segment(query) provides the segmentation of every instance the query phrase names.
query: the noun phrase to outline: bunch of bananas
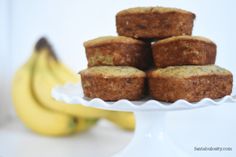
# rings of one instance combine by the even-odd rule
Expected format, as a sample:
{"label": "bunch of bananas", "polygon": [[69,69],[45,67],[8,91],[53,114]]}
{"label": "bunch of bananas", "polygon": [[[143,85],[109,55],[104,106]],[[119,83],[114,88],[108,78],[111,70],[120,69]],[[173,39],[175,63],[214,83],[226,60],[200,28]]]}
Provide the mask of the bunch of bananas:
{"label": "bunch of bananas", "polygon": [[115,112],[96,109],[79,105],[70,105],[54,100],[51,96],[51,90],[54,86],[68,82],[77,83],[80,81],[79,75],[72,72],[64,65],[57,58],[49,43],[45,38],[41,38],[36,44],[32,55],[24,65],[18,69],[14,77],[12,95],[15,108],[17,114],[24,124],[33,131],[43,135],[54,136],[60,136],[67,135],[72,133],[86,131],[96,124],[97,121],[101,118],[105,118],[116,124],[123,129],[133,130],[134,126],[134,118],[131,113],[119,112]]}

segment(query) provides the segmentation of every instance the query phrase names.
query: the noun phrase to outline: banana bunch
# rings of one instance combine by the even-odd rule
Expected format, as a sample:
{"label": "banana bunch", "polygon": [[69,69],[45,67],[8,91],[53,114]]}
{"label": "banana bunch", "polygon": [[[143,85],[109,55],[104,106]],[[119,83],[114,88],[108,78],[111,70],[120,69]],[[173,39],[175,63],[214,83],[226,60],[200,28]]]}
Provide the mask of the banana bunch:
{"label": "banana bunch", "polygon": [[91,108],[80,105],[70,105],[56,101],[51,96],[51,92],[52,88],[59,84],[63,84],[68,82],[77,83],[80,81],[80,77],[71,71],[58,60],[48,41],[44,38],[41,38],[36,44],[35,48],[31,56],[25,64],[17,70],[13,80],[12,93],[14,106],[17,114],[24,124],[33,131],[43,135],[54,136],[60,136],[67,135],[72,133],[86,131],[96,124],[99,118],[105,118],[116,124],[120,127],[127,130],[133,130],[134,126],[134,119],[132,113],[118,112],[114,112]]}

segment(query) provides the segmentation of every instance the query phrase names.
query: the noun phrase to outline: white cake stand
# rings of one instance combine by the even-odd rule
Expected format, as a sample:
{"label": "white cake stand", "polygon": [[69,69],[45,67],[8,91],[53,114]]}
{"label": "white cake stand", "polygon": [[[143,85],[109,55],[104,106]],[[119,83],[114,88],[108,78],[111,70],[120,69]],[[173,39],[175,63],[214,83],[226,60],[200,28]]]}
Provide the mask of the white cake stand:
{"label": "white cake stand", "polygon": [[108,110],[121,111],[125,111],[134,112],[136,120],[136,126],[135,133],[134,137],[127,147],[112,157],[172,157],[188,157],[188,155],[177,147],[168,136],[165,131],[165,117],[167,112],[177,110],[183,110],[194,109],[202,107],[219,105],[226,103],[235,103],[236,99],[235,90],[231,96],[226,96],[223,98],[214,100],[206,98],[198,102],[194,103],[190,103],[184,100],[179,100],[173,103],[167,103],[149,99],[147,98],[140,101],[135,101],[121,100],[114,102],[106,102],[98,98],[92,99],[85,98],[80,84],[64,84],[66,85],[55,87],[52,91],[52,95],[56,100],[64,102],[70,104],[82,104],[85,106],[93,107]]}

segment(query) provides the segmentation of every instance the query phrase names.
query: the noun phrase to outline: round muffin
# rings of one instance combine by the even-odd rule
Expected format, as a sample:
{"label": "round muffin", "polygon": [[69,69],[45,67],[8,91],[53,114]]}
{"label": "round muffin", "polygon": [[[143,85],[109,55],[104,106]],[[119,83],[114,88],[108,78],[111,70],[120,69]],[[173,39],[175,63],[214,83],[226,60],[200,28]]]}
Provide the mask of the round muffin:
{"label": "round muffin", "polygon": [[103,65],[110,66],[131,66],[136,67],[140,69],[147,69],[152,62],[151,61],[151,49],[150,44],[148,44],[139,40],[134,39],[132,38],[120,36],[103,36],[105,37],[101,37],[85,42],[84,45],[85,49],[89,67],[94,66],[99,66]]}
{"label": "round muffin", "polygon": [[145,80],[146,74],[142,71],[136,68],[127,66],[95,66],[97,67],[92,67],[87,69],[80,72],[81,76],[83,90],[86,97],[93,98],[100,98],[106,101],[116,101],[121,99],[136,100],[140,99],[143,97],[145,88]]}
{"label": "round muffin", "polygon": [[232,87],[233,77],[229,71],[218,66],[212,65],[205,66],[171,66],[166,68],[149,71],[147,75],[148,81],[149,92],[152,97],[157,100],[169,102],[173,102],[179,99],[184,99],[190,102],[194,102],[199,101],[204,98],[210,98],[214,99],[224,97],[222,96],[230,95],[232,91]]}
{"label": "round muffin", "polygon": [[183,35],[191,35],[193,26],[193,23],[195,18],[195,14],[191,12],[180,9],[173,8],[157,7],[135,7],[137,8],[132,8],[121,11],[117,13],[116,18],[116,25],[118,34],[124,36],[144,39],[148,38],[153,39],[162,39],[167,37]]}
{"label": "round muffin", "polygon": [[156,67],[160,67],[163,68],[168,66],[185,65],[204,65],[213,64],[215,63],[216,55],[216,51],[217,47],[216,44],[211,41],[211,40],[204,37],[194,36],[178,36],[176,37],[172,37],[157,41],[157,42],[152,43],[152,48],[153,60]]}

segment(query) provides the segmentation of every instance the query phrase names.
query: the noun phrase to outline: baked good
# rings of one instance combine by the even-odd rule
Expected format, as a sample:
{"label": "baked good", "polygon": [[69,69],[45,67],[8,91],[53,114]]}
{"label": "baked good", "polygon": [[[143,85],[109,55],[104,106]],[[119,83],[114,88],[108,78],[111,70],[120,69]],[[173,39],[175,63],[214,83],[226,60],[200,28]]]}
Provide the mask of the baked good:
{"label": "baked good", "polygon": [[233,77],[231,73],[227,70],[218,66],[212,65],[207,65],[205,66],[172,66],[165,68],[149,71],[147,75],[148,79],[148,85],[150,94],[154,99],[162,101],[173,102],[179,99],[184,99],[190,102],[194,102],[199,101],[203,98],[210,98],[214,99],[224,97],[222,96],[230,95],[232,91],[232,87]]}
{"label": "baked good", "polygon": [[123,10],[117,13],[116,18],[116,26],[118,34],[124,36],[138,38],[151,38],[160,39],[173,36],[184,35],[191,35],[193,26],[193,23],[195,18],[195,14],[191,12],[180,9],[173,8],[157,7],[137,7],[135,8],[131,8]]}
{"label": "baked good", "polygon": [[136,68],[127,66],[96,66],[87,69],[80,72],[81,76],[83,90],[86,97],[93,98],[100,98],[107,101],[115,101],[120,99],[137,100],[142,98],[144,93],[145,85],[145,80],[146,74],[142,71]]}
{"label": "baked good", "polygon": [[140,69],[146,69],[148,68],[150,63],[151,63],[151,51],[150,44],[148,44],[139,40],[134,39],[132,38],[120,36],[103,36],[105,37],[100,37],[92,40],[86,41],[84,44],[85,49],[89,67],[94,66],[106,65],[113,66],[131,66],[136,67]]}
{"label": "baked good", "polygon": [[211,40],[204,37],[194,36],[175,36],[177,37],[172,37],[157,41],[152,43],[152,50],[153,58],[154,62],[157,67],[162,67],[181,65],[204,65],[213,64],[215,63],[216,55],[216,44],[211,41]]}

